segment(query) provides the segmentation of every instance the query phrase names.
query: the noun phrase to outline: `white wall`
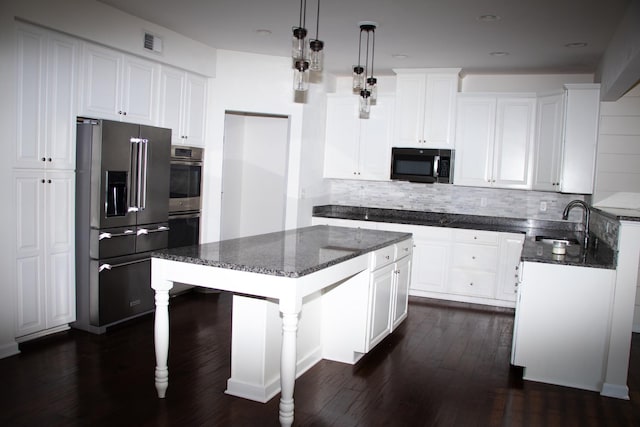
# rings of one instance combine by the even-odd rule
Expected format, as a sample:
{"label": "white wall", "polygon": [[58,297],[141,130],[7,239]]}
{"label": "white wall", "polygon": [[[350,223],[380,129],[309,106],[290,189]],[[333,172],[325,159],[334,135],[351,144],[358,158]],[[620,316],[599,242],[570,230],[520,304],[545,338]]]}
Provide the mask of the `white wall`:
{"label": "white wall", "polygon": [[[595,186],[593,200],[594,204],[619,207],[640,208],[640,204],[624,206],[625,199],[632,201],[634,196],[621,194],[616,196],[616,205],[610,204],[614,202],[610,198],[618,193],[636,193],[636,201],[640,192],[640,84],[615,102],[602,102],[600,106],[600,117]],[[603,202],[609,198],[610,202]]]}
{"label": "white wall", "polygon": [[220,238],[225,239],[232,238],[240,235],[241,219],[237,212],[240,212],[242,204],[241,184],[242,182],[243,166],[242,155],[243,157],[244,125],[244,120],[243,116],[235,114],[229,114],[225,115],[224,130],[225,143],[223,150],[222,189],[223,193],[221,197],[221,213]]}
{"label": "white wall", "polygon": [[[4,9],[2,15],[3,23],[13,20],[13,17],[114,48],[208,76],[214,76],[217,50],[165,28],[125,13],[99,2],[92,0],[2,0]],[[145,30],[163,38],[163,51],[160,55],[143,49],[143,38]]]}
{"label": "white wall", "polygon": [[[293,74],[289,57],[277,57],[229,51],[219,50],[217,54],[216,78],[210,80],[209,91],[206,158],[204,172],[205,179],[201,237],[203,242],[220,240],[219,228],[221,215],[220,202],[223,155],[224,123],[226,111],[233,111],[272,115],[280,115],[289,117],[288,139],[289,149],[288,155],[287,202],[285,228],[295,228],[298,224],[298,200],[300,189],[301,174],[306,162],[301,153],[303,143],[302,128],[303,104],[295,103],[292,87]],[[259,64],[258,68],[248,67],[247,64]]]}

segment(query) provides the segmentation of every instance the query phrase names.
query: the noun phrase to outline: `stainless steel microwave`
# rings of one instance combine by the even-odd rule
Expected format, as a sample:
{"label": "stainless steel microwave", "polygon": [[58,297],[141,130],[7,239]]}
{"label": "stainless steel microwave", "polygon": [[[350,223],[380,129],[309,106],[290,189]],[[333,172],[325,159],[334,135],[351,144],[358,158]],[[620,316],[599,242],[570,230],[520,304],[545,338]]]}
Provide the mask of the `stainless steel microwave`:
{"label": "stainless steel microwave", "polygon": [[453,183],[454,150],[446,149],[434,149],[404,148],[392,147],[391,168],[390,178],[393,180],[402,180],[421,183]]}

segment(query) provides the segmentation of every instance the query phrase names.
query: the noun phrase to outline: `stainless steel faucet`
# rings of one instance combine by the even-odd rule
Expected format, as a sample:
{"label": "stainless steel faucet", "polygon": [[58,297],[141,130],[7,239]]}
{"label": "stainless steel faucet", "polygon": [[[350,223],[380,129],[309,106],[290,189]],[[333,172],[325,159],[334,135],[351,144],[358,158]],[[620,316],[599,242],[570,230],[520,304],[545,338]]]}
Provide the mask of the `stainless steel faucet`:
{"label": "stainless steel faucet", "polygon": [[584,237],[584,248],[586,249],[588,248],[589,234],[590,210],[589,205],[585,202],[581,200],[573,200],[567,204],[563,212],[563,220],[567,220],[571,209],[576,206],[581,206],[584,211],[583,219]]}

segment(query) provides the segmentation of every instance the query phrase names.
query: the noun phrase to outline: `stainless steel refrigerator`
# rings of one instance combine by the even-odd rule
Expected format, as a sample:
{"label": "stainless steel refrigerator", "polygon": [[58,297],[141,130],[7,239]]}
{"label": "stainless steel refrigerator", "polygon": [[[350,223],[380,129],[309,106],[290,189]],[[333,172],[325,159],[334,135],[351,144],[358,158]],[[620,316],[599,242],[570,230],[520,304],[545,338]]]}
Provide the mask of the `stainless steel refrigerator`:
{"label": "stainless steel refrigerator", "polygon": [[76,280],[77,320],[70,326],[94,333],[104,333],[107,327],[150,312],[154,309],[154,293],[150,286],[150,252],[168,247],[168,226],[170,147],[171,133],[169,129],[104,120],[78,118],[77,129],[76,200]]}

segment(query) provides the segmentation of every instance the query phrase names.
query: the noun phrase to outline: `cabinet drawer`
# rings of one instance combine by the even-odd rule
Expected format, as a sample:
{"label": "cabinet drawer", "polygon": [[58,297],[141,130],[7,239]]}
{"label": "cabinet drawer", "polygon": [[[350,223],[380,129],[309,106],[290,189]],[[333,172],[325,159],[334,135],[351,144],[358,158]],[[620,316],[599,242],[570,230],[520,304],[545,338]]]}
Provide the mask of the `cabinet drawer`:
{"label": "cabinet drawer", "polygon": [[390,263],[394,261],[395,257],[396,245],[392,245],[379,249],[372,253],[371,264],[371,270],[375,270]]}
{"label": "cabinet drawer", "polygon": [[495,273],[475,270],[466,270],[458,268],[452,268],[450,272],[450,290],[452,293],[472,296],[493,297],[494,293],[496,275]]}
{"label": "cabinet drawer", "polygon": [[395,253],[395,260],[396,260],[411,254],[412,252],[413,247],[413,243],[412,239],[408,239],[408,240],[403,241],[395,245],[396,250]]}
{"label": "cabinet drawer", "polygon": [[455,241],[460,242],[487,244],[493,244],[498,245],[499,233],[495,232],[487,231],[476,230],[456,229],[454,232],[454,237]]}
{"label": "cabinet drawer", "polygon": [[452,266],[465,268],[476,269],[494,272],[497,271],[498,259],[498,247],[481,245],[462,244],[458,243],[453,245],[453,249]]}

